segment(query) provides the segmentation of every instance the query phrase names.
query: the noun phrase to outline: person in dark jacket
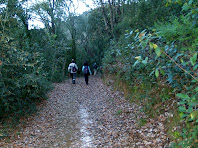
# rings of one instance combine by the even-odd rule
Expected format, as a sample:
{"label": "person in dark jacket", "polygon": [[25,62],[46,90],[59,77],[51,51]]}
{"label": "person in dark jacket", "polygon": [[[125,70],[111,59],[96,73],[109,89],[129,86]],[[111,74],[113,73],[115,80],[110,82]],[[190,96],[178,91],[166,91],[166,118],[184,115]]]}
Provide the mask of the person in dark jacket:
{"label": "person in dark jacket", "polygon": [[92,74],[88,63],[89,62],[85,62],[82,68],[82,72],[83,72],[86,84],[88,85],[88,76]]}
{"label": "person in dark jacket", "polygon": [[97,64],[95,62],[93,66],[94,74],[95,76],[97,72]]}

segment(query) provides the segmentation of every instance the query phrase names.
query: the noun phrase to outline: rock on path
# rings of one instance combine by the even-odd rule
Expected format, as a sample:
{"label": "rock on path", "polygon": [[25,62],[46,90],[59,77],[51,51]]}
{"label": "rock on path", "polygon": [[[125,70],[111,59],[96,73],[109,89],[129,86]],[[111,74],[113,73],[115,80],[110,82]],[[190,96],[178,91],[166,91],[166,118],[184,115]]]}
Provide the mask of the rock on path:
{"label": "rock on path", "polygon": [[47,147],[67,147],[79,148],[98,147],[107,147],[111,148],[120,147],[128,148],[137,147],[163,147],[167,146],[166,135],[164,131],[163,119],[155,119],[157,120],[148,119],[146,124],[140,127],[139,122],[141,118],[147,118],[141,110],[141,107],[130,103],[124,99],[122,92],[114,92],[111,87],[105,86],[100,78],[92,76],[90,76],[89,85],[86,85],[83,78],[77,78],[75,85],[71,84],[71,80],[67,80],[64,82],[55,84],[55,89],[49,93],[49,99],[44,102],[38,114],[27,119],[26,126],[19,129],[21,129],[19,134],[15,134],[8,139],[2,139],[0,142],[0,147]]}

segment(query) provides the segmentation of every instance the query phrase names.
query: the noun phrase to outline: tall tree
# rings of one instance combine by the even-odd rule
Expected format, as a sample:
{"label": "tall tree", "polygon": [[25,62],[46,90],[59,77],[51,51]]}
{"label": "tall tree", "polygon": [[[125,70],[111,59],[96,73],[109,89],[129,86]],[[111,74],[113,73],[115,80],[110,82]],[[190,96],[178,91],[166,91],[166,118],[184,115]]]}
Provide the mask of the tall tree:
{"label": "tall tree", "polygon": [[112,2],[109,0],[108,0],[109,4],[110,11],[110,15],[111,29],[112,34],[113,36],[113,32],[115,20],[113,19],[115,19],[114,16],[115,18],[114,5],[114,0],[112,0]]}
{"label": "tall tree", "polygon": [[107,18],[104,4],[103,0],[100,0],[101,8],[103,17],[106,30],[109,31],[108,21]]}

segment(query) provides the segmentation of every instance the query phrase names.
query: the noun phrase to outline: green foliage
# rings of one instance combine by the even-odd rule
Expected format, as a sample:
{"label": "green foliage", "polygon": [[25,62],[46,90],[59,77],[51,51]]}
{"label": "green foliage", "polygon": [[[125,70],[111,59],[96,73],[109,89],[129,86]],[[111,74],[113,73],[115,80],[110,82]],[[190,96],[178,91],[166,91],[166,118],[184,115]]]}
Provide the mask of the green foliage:
{"label": "green foliage", "polygon": [[122,114],[122,110],[120,108],[116,113],[117,115],[121,115]]}
{"label": "green foliage", "polygon": [[164,25],[161,24],[163,23],[158,23],[160,24],[154,26],[157,28],[158,28],[158,33],[161,37],[162,35],[164,39],[169,42],[169,45],[172,42],[174,42],[178,45],[176,46],[180,46],[179,50],[183,50],[184,51],[188,50],[193,51],[197,48],[197,44],[198,36],[197,38],[198,31],[197,27],[193,25],[193,22],[187,20],[186,17],[182,16],[179,20],[179,18],[177,18],[171,21],[171,23],[167,23]]}
{"label": "green foliage", "polygon": [[[196,73],[197,68],[193,67],[198,63],[196,62],[197,56],[197,52],[195,52],[197,47],[195,43],[196,43],[196,37],[198,34],[191,21],[186,17],[181,17],[181,20],[186,19],[183,24],[177,24],[178,20],[172,24],[170,23],[174,27],[173,31],[166,31],[170,29],[162,28],[165,27],[161,24],[158,28],[160,30],[157,35],[164,38],[161,40],[167,42],[165,47],[163,49],[163,45],[159,39],[158,45],[150,43],[151,47],[155,45],[154,49],[158,58],[156,58],[158,61],[159,67],[155,70],[155,75],[158,79],[159,75],[159,71],[157,69],[166,68],[166,72],[170,66],[177,66],[173,73],[172,71],[171,73],[173,76],[168,75],[168,81],[172,83],[175,90],[182,91],[186,90],[185,93],[179,93],[176,95],[180,98],[178,106],[178,111],[180,112],[180,116],[186,124],[187,130],[183,129],[183,133],[181,135],[178,130],[173,133],[176,138],[183,137],[184,139],[179,142],[178,146],[186,147],[187,146],[193,146],[197,145],[195,141],[197,140],[197,110],[196,108],[198,104],[198,93],[194,91],[198,81]],[[188,81],[183,81],[177,82],[177,80],[184,77]],[[164,54],[164,57],[160,58],[160,54]],[[185,45],[186,49],[180,48]],[[185,85],[185,88],[182,88],[181,85]],[[188,24],[184,23],[188,21],[190,22]],[[185,37],[188,31],[188,37]],[[172,33],[170,39],[169,37],[171,32]],[[171,43],[173,46],[167,45]],[[189,30],[193,28],[196,31],[192,30]],[[187,51],[184,54],[183,50]],[[184,31],[186,27],[187,31]],[[175,40],[180,42],[174,42]],[[184,58],[186,62],[183,61]],[[180,61],[177,59],[180,58]]]}
{"label": "green foliage", "polygon": [[[197,68],[193,67],[198,63],[196,62],[197,56],[197,52],[195,52],[197,47],[196,42],[198,33],[194,27],[193,23],[186,17],[181,17],[180,25],[177,20],[172,23],[167,24],[169,25],[161,25],[163,24],[157,26],[159,31],[157,35],[164,38],[158,41],[158,45],[154,44],[150,44],[151,46],[153,45],[156,53],[158,62],[159,66],[158,69],[165,67],[167,70],[169,66],[177,66],[174,72],[174,77],[177,77],[176,80],[186,77],[187,81],[174,82],[173,77],[166,79],[172,83],[174,87],[180,91],[186,89],[186,94],[182,93],[178,93],[177,96],[181,98],[179,101],[179,106],[178,111],[180,112],[180,116],[186,124],[187,130],[183,129],[183,133],[181,135],[185,140],[180,141],[178,145],[183,147],[190,146],[195,146],[197,142],[193,142],[197,140],[197,122],[196,124],[197,116],[197,112],[196,108],[198,104],[198,92],[193,91],[198,81],[196,74]],[[159,75],[159,72],[156,68],[155,75],[158,79]],[[180,137],[179,131],[175,131],[176,137]],[[166,46],[163,48],[164,44],[161,44],[161,41],[166,42]],[[185,88],[177,87],[179,85],[185,85]],[[160,58],[160,54],[164,54],[164,57]],[[184,63],[183,59],[189,62]],[[180,48],[185,45],[185,49]],[[182,60],[178,61],[178,56]],[[175,45],[171,47],[169,44]],[[184,54],[183,50],[187,51]],[[177,40],[179,42],[172,42]],[[180,61],[180,64],[176,63]],[[164,26],[167,27],[168,28],[164,28]],[[186,67],[188,64],[188,68]],[[189,57],[191,58],[186,58]]]}
{"label": "green foliage", "polygon": [[165,6],[166,0],[142,0],[139,2],[131,1],[130,4],[125,4],[123,7],[124,14],[122,14],[122,16],[121,21],[116,24],[115,31],[117,33],[116,36],[119,37],[125,30],[130,29],[143,29],[148,28],[148,29],[154,25],[154,22],[159,21],[164,21],[169,20],[169,18],[173,15],[177,17],[180,13],[181,9],[181,5],[177,3],[170,5],[172,6],[166,7]]}
{"label": "green foliage", "polygon": [[147,120],[143,118],[140,118],[139,121],[139,125],[140,127],[145,125],[147,122]]}
{"label": "green foliage", "polygon": [[[40,52],[36,52],[31,48],[29,46],[29,39],[21,40],[21,38],[15,38],[21,33],[23,33],[23,28],[17,28],[17,27],[9,29],[10,25],[6,25],[14,18],[8,18],[5,16],[0,18],[1,26],[0,25],[1,30],[0,43],[0,90],[1,88],[0,97],[0,115],[1,121],[8,118],[14,118],[18,120],[20,116],[23,116],[27,114],[30,114],[36,110],[36,103],[48,97],[46,95],[49,90],[50,90],[51,86],[50,82],[46,78],[46,74],[43,70],[44,63],[45,61],[42,54]],[[15,28],[16,30],[15,34],[12,32]]]}
{"label": "green foliage", "polygon": [[76,53],[78,58],[77,59],[78,65],[80,66],[86,61],[88,61],[91,66],[96,62],[99,66],[101,63],[102,57],[104,56],[104,52],[108,49],[109,41],[110,38],[104,27],[103,21],[102,19],[102,15],[98,9],[95,10],[91,12],[86,12],[82,15],[78,17],[76,21],[77,21],[78,26],[76,28],[77,36],[79,43],[77,44],[77,48],[78,48]]}
{"label": "green foliage", "polygon": [[2,90],[0,95],[1,99],[0,104],[1,112],[0,117],[5,117],[12,114],[13,115],[17,116],[19,115],[23,115],[27,113],[31,113],[34,109],[35,107],[35,103],[38,99],[42,99],[46,98],[46,94],[50,87],[50,83],[44,78],[45,74],[42,69],[42,59],[39,53],[31,54],[22,50],[16,49],[6,49],[7,53],[5,54],[4,55],[5,47],[2,52],[3,54],[2,64],[0,69],[1,73],[0,78],[1,76],[1,81],[0,86],[1,90]]}
{"label": "green foliage", "polygon": [[[109,50],[103,60],[104,69],[103,72],[115,75],[127,84],[128,84],[129,90],[132,92],[131,100],[139,100],[144,106],[144,111],[150,114],[154,107],[155,111],[159,105],[168,103],[173,98],[172,94],[176,94],[177,104],[178,109],[177,112],[179,113],[181,122],[177,123],[182,127],[171,134],[179,141],[173,146],[186,147],[188,146],[193,147],[197,147],[197,113],[198,97],[197,86],[198,80],[197,45],[198,38],[197,23],[198,25],[197,18],[198,12],[196,11],[197,3],[192,0],[190,1],[177,1],[182,8],[183,9],[180,17],[170,17],[171,19],[167,22],[162,22],[158,21],[154,27],[157,29],[149,30],[144,30],[140,33],[139,30],[133,31],[128,31],[125,35],[125,39],[121,38],[118,42],[111,45],[111,50]],[[147,89],[145,89],[144,84],[149,84]],[[163,88],[162,85],[169,86]]]}

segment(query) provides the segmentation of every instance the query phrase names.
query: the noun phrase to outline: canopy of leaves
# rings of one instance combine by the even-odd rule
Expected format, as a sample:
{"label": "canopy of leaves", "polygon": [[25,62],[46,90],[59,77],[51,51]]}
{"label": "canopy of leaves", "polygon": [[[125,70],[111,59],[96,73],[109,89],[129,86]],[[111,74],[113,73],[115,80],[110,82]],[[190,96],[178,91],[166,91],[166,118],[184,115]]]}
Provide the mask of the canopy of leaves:
{"label": "canopy of leaves", "polygon": [[[79,68],[87,60],[91,66],[95,62],[103,67],[103,75],[114,75],[118,79],[127,83],[132,91],[137,92],[137,87],[145,87],[147,83],[149,88],[144,91],[146,98],[140,101],[146,103],[145,110],[151,108],[156,104],[165,103],[174,93],[178,103],[178,111],[185,129],[178,131],[183,139],[179,142],[178,146],[195,146],[197,127],[197,102],[198,94],[197,90],[198,68],[197,60],[198,44],[198,21],[197,0],[139,0],[141,1],[121,0],[117,1],[111,0],[104,2],[100,0],[98,7],[82,14],[78,16],[74,13],[75,9],[72,1],[58,0],[51,0],[39,3],[31,7],[24,7],[26,1],[12,0],[3,0],[0,4],[4,6],[0,8],[0,90],[0,118],[4,120],[6,116],[24,115],[24,113],[31,113],[35,108],[35,103],[45,98],[47,93],[51,86],[51,82],[61,81],[66,78],[67,67],[72,58],[76,59]],[[30,29],[29,20],[33,18],[32,13],[37,14],[46,27],[42,29]],[[152,94],[158,94],[158,97],[149,98]],[[158,93],[160,88],[163,89],[163,93]],[[152,88],[151,92],[147,91]]]}

